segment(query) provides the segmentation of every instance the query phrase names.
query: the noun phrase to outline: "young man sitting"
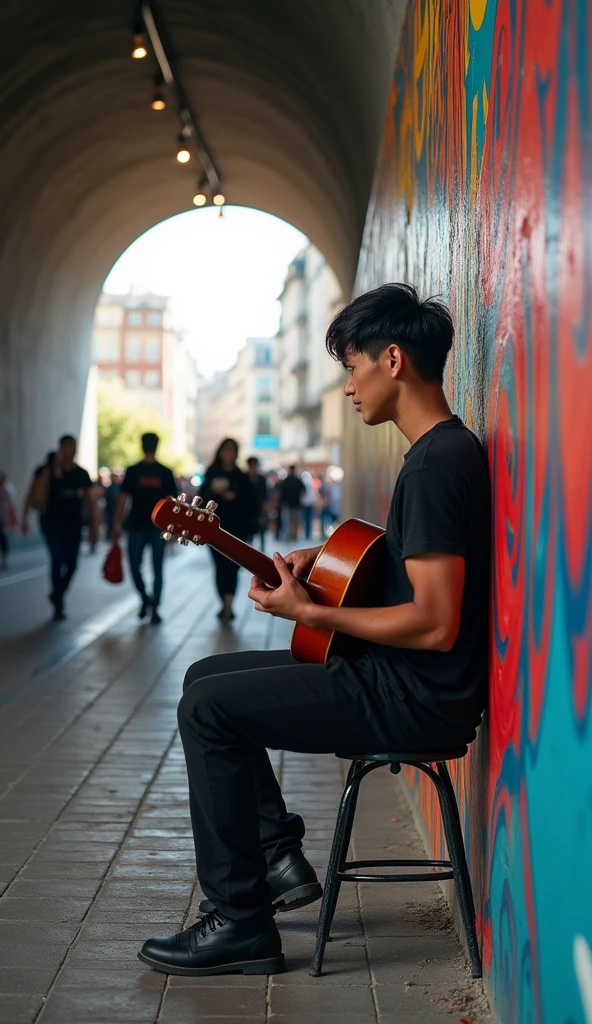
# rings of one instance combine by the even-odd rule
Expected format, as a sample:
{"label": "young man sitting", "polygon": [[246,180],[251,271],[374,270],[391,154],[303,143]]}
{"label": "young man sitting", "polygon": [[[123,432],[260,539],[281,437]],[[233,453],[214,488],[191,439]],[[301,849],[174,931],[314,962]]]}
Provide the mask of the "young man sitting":
{"label": "young man sitting", "polygon": [[386,588],[372,608],[327,607],[314,604],[298,580],[309,573],[318,548],[273,557],[283,583],[273,591],[254,578],[249,594],[257,610],[317,627],[349,633],[365,642],[363,653],[352,661],[333,656],[326,665],[296,663],[287,651],[255,651],[208,657],[189,668],[179,709],[179,725],[186,758],[199,883],[208,898],[201,903],[202,919],[173,937],[148,939],[139,955],[144,962],[163,972],[196,975],[242,970],[250,974],[282,971],[281,941],[273,916],[275,907],[292,908],[317,899],[322,892],[314,871],[302,853],[303,819],[287,810],[265,748],[317,753],[350,749],[380,751],[445,747],[472,741],[486,701],[490,502],[487,463],[479,441],[450,410],[442,388],[444,366],[453,340],[453,325],[447,308],[432,298],[421,303],[410,285],[390,284],[357,298],[339,313],[329,328],[326,347],[348,372],[344,390],[367,426],[394,422],[411,444],[395,486],[387,524]]}

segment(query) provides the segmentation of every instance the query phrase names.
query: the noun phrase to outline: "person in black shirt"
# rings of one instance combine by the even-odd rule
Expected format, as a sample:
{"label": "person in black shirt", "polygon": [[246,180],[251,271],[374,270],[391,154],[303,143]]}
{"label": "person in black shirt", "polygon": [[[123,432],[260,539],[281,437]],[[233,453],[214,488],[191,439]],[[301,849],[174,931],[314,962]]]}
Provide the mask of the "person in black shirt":
{"label": "person in black shirt", "polygon": [[64,435],[59,442],[58,451],[49,453],[46,462],[36,469],[25,501],[21,529],[23,534],[28,533],[28,513],[30,508],[36,508],[40,512],[39,524],[50,554],[52,588],[49,598],[54,607],[54,621],[65,619],[64,597],[76,570],[84,516],[88,521],[90,543],[96,544],[98,533],[95,507],[91,497],[92,482],[87,471],[75,463],[76,439],[70,435]]}
{"label": "person in black shirt", "polygon": [[[121,484],[111,534],[113,542],[119,539],[127,504],[131,498],[131,506],[127,520],[128,538],[128,554],[131,574],[141,599],[139,618],[144,619],[151,608],[151,623],[156,624],[162,621],[158,610],[161,598],[163,582],[163,563],[165,544],[158,528],[153,525],[151,515],[153,508],[161,498],[176,495],[176,485],[172,470],[156,461],[156,452],[159,441],[158,435],[150,432],[143,434],[141,440],[144,457],[142,461],[128,468]],[[144,550],[147,546],[151,549],[154,580],[152,596],[148,596],[141,570],[141,566]]]}
{"label": "person in black shirt", "polygon": [[[205,503],[213,499],[218,505],[216,512],[223,529],[245,541],[249,535],[251,526],[257,510],[257,500],[255,490],[247,475],[236,466],[238,454],[238,444],[233,438],[225,438],[219,446],[210,465],[207,470],[199,493]],[[237,584],[239,566],[212,548],[210,549],[215,568],[216,587],[223,604],[218,613],[218,618],[226,625],[235,618],[232,606]]]}
{"label": "person in black shirt", "polygon": [[278,483],[280,509],[287,511],[287,515],[290,540],[297,540],[302,519],[302,503],[306,490],[303,480],[296,474],[296,465],[288,467],[288,475]]}
{"label": "person in black shirt", "polygon": [[444,367],[454,336],[449,310],[436,299],[420,300],[411,285],[389,284],[356,298],[335,317],[327,333],[327,349],[348,371],[344,391],[366,425],[395,423],[411,444],[394,490],[386,531],[385,582],[372,607],[333,607],[314,604],[299,580],[307,577],[319,547],[273,557],[282,585],[270,590],[254,577],[249,594],[257,610],[325,630],[337,630],[359,638],[365,647],[353,660],[333,656],[325,665],[295,663],[288,651],[250,651],[207,658],[189,667],[178,717],[187,765],[199,882],[207,898],[200,906],[204,919],[174,937],[148,939],[139,956],[160,971],[198,974],[240,969],[268,973],[282,970],[281,940],[272,915],[274,906],[287,910],[320,897],[320,885],[301,848],[305,825],[298,814],[288,813],[265,748],[325,754],[341,750],[410,751],[472,742],[486,702],[490,537],[490,499],[487,461],[479,441],[450,410],[442,388]]}
{"label": "person in black shirt", "polygon": [[255,491],[256,507],[254,515],[251,521],[247,537],[248,542],[252,543],[255,535],[259,533],[261,551],[265,550],[265,536],[269,521],[269,490],[266,477],[259,470],[259,461],[257,457],[252,456],[247,459],[247,475]]}

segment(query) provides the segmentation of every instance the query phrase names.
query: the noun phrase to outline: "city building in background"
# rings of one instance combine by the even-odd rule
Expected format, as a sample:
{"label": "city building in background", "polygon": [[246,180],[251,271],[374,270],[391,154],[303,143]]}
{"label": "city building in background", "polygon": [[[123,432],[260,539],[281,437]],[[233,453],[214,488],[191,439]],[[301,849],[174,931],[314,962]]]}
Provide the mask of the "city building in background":
{"label": "city building in background", "polygon": [[341,289],[335,275],[322,254],[315,246],[309,244],[290,264],[282,293],[279,298],[281,305],[281,324],[277,337],[279,409],[281,421],[279,460],[282,464],[298,463],[321,471],[331,464],[340,465],[343,422],[343,370],[327,353],[324,342],[327,325],[342,303]]}
{"label": "city building in background", "polygon": [[150,406],[171,426],[172,448],[175,455],[182,456],[195,452],[197,435],[197,365],[181,333],[173,328],[168,297],[151,294],[132,294],[124,295],[102,294],[96,307],[93,329],[93,359],[99,381],[120,380],[129,394],[140,404]]}
{"label": "city building in background", "polygon": [[240,450],[239,461],[242,465],[250,455],[257,455],[265,468],[278,466],[280,431],[276,348],[278,342],[273,338],[247,338],[233,366],[227,371],[217,373],[212,380],[199,387],[198,398],[198,459],[206,466],[223,437],[232,437],[238,442]]}

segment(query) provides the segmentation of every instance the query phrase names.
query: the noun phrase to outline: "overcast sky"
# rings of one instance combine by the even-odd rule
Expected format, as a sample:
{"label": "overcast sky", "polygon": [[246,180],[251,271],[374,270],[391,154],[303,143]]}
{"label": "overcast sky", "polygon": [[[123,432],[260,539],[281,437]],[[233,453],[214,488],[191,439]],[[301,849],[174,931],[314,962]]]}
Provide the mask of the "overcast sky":
{"label": "overcast sky", "polygon": [[216,369],[225,369],[232,364],[246,337],[274,335],[278,327],[280,306],[277,301],[289,262],[306,243],[305,236],[287,223],[262,212],[239,207],[226,207],[223,219],[218,219],[218,211],[212,208],[184,213],[158,225],[136,240],[115,264],[104,285],[106,292],[125,293],[132,287],[170,296],[175,325],[187,332],[198,360],[199,372],[209,375]]}

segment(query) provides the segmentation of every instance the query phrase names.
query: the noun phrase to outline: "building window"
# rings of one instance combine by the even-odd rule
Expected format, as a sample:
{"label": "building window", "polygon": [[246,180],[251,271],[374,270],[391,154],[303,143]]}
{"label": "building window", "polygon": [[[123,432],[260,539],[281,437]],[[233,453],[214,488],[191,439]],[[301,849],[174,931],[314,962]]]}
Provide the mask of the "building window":
{"label": "building window", "polygon": [[270,365],[272,361],[272,351],[271,346],[257,346],[255,353],[255,366],[261,366]]}
{"label": "building window", "polygon": [[136,362],[140,361],[141,339],[138,335],[129,335],[126,339],[126,361],[131,362]]}
{"label": "building window", "polygon": [[100,380],[110,381],[116,379],[119,375],[117,369],[99,369],[98,375]]}
{"label": "building window", "polygon": [[135,370],[127,370],[125,376],[126,385],[131,388],[136,388],[140,386],[141,380],[141,375],[139,371]]}
{"label": "building window", "polygon": [[130,312],[128,315],[128,322],[130,326],[140,326],[142,323],[142,314],[139,312]]}
{"label": "building window", "polygon": [[257,435],[269,435],[271,432],[271,417],[267,414],[260,414],[257,416],[256,429]]}
{"label": "building window", "polygon": [[259,402],[268,402],[272,400],[272,378],[269,376],[258,376],[256,380],[256,400]]}
{"label": "building window", "polygon": [[160,359],[160,341],[156,338],[149,338],[145,344],[145,358],[147,362],[158,363]]}
{"label": "building window", "polygon": [[160,387],[160,375],[158,371],[151,370],[144,373],[144,383],[146,387],[152,388],[156,388]]}
{"label": "building window", "polygon": [[161,312],[149,312],[147,315],[147,322],[148,326],[160,326],[161,322]]}

